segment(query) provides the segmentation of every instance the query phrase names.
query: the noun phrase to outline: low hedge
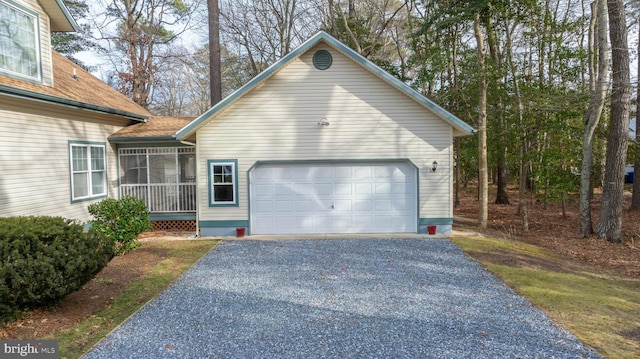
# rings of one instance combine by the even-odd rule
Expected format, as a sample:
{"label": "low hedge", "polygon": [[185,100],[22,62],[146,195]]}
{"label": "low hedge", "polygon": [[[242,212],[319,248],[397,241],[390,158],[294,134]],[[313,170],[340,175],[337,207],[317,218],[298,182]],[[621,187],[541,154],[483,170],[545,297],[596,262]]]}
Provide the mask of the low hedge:
{"label": "low hedge", "polygon": [[68,294],[80,288],[91,279],[107,264],[114,254],[114,244],[112,240],[93,231],[83,232],[83,227],[74,221],[58,217],[18,217],[0,218],[0,324],[14,318],[23,310],[54,304]]}

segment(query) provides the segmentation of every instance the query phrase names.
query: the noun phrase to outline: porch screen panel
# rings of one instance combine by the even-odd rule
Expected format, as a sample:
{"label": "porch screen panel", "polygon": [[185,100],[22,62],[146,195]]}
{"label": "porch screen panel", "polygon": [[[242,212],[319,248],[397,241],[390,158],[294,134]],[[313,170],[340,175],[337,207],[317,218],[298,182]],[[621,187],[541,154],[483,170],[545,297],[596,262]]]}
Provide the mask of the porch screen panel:
{"label": "porch screen panel", "polygon": [[195,158],[195,154],[190,151],[185,153],[184,150],[192,150],[190,149],[179,149],[178,156],[179,182],[178,191],[179,189],[179,200],[178,205],[181,211],[195,211],[196,207],[196,188],[195,184],[196,178],[195,167],[196,169]]}
{"label": "porch screen panel", "polygon": [[120,159],[123,172],[123,176],[120,183],[127,184],[141,184],[148,183],[147,174],[147,162],[146,155],[134,154],[132,155],[121,155]]}
{"label": "porch screen panel", "polygon": [[182,148],[170,147],[168,148],[153,148],[119,149],[119,155],[121,171],[123,175],[120,183],[122,195],[132,195],[144,201],[150,211],[155,213],[172,212],[195,212],[195,150],[191,148]]}

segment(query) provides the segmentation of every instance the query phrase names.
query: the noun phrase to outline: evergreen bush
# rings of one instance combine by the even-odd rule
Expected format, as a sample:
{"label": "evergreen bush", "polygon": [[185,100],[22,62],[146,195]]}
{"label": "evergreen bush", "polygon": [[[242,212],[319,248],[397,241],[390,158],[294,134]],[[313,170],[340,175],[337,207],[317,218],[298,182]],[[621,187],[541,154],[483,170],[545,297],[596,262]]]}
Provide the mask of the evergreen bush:
{"label": "evergreen bush", "polygon": [[132,196],[125,196],[119,200],[108,198],[89,206],[88,211],[95,219],[91,221],[92,229],[101,234],[113,239],[116,243],[116,254],[121,254],[139,247],[138,235],[144,231],[152,228],[152,223],[149,219],[149,212],[144,202]]}
{"label": "evergreen bush", "polygon": [[10,320],[23,310],[53,304],[68,294],[79,289],[99,272],[113,256],[114,245],[112,240],[92,231],[85,233],[82,226],[74,221],[58,217],[45,217],[18,217],[0,218],[0,323]]}

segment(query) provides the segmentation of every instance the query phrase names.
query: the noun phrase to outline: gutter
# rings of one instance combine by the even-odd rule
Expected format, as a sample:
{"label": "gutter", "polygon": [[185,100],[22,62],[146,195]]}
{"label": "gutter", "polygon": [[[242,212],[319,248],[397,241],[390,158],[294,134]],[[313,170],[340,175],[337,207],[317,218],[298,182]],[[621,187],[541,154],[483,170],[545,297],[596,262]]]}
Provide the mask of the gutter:
{"label": "gutter", "polygon": [[134,137],[136,136],[122,137],[108,137],[108,141],[112,143],[130,143],[153,142],[178,142],[174,135],[169,135],[165,136],[140,136]]}
{"label": "gutter", "polygon": [[144,122],[150,117],[131,112],[87,103],[55,96],[35,92],[12,87],[4,85],[0,85],[0,94],[16,98],[31,100],[64,107],[90,111],[93,112],[118,116],[131,120],[140,122]]}

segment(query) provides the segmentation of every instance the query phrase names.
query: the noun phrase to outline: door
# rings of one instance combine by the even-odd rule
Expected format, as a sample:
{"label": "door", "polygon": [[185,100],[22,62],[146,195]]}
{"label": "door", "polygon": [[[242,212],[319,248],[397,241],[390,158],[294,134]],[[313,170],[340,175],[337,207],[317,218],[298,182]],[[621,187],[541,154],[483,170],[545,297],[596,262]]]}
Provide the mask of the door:
{"label": "door", "polygon": [[309,163],[261,164],[254,168],[250,174],[251,234],[350,233],[378,233],[417,232],[417,176],[415,167],[405,162],[355,162],[351,163]]}

